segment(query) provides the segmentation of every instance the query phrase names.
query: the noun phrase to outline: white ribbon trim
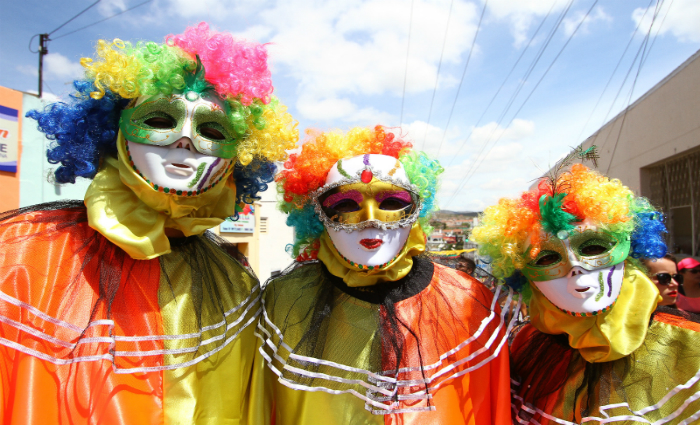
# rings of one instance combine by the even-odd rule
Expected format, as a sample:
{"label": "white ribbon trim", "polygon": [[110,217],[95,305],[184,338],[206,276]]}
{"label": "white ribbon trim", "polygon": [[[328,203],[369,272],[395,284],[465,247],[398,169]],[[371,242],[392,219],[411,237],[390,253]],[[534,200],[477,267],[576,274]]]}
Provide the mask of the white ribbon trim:
{"label": "white ribbon trim", "polygon": [[[261,298],[260,286],[256,285],[248,296],[241,303],[224,313],[225,318],[246,306],[236,321],[227,324],[225,319],[216,324],[204,327],[200,332],[180,335],[122,336],[93,337],[81,338],[74,342],[69,342],[50,335],[0,314],[0,321],[38,338],[71,350],[76,348],[79,344],[96,343],[109,343],[109,353],[76,357],[68,359],[56,357],[51,355],[25,346],[16,342],[0,337],[0,344],[18,351],[57,365],[67,365],[80,362],[89,362],[105,360],[112,362],[113,372],[118,373],[137,373],[170,370],[193,365],[205,359],[224,348],[232,341],[259,316],[262,310],[261,305],[248,321],[230,337],[226,338],[226,333],[241,323]],[[174,355],[195,352],[201,347],[225,339],[223,344],[205,353],[190,361],[168,365],[148,367],[120,368],[115,364],[115,360],[124,357],[132,357],[162,355]],[[226,326],[221,334],[206,340],[196,346],[187,348],[140,351],[113,351],[117,341],[133,342],[167,340],[177,340],[199,338],[207,331],[217,330],[222,326]],[[84,329],[72,324],[53,317],[28,304],[6,294],[0,291],[0,299],[23,309],[47,322],[66,328],[77,333],[76,338],[90,327],[106,325],[112,334],[114,326],[114,320],[102,319],[90,322]]]}
{"label": "white ribbon trim", "polygon": [[[333,394],[350,393],[378,408],[376,402],[381,401],[432,398],[430,391],[435,390],[448,381],[477,369],[488,363],[499,355],[510,331],[517,321],[517,315],[520,309],[522,297],[520,296],[512,317],[503,336],[498,343],[496,351],[475,365],[446,377],[432,388],[430,384],[448,372],[473,359],[490,349],[503,326],[507,309],[503,309],[499,317],[499,324],[484,346],[464,359],[446,366],[431,377],[424,380],[399,380],[385,376],[394,373],[394,371],[372,372],[364,369],[356,368],[326,360],[294,354],[291,347],[284,342],[284,336],[281,331],[269,318],[264,299],[262,301],[262,319],[258,324],[255,334],[263,342],[259,350],[272,371],[277,375],[279,381],[290,388],[311,391],[323,391]],[[288,357],[296,361],[313,363],[355,373],[367,375],[370,382],[382,382],[395,388],[392,392],[362,380],[341,378],[337,376],[307,371],[290,365],[279,354],[280,347],[288,352]],[[382,394],[386,397],[364,396],[352,389],[342,390],[334,390],[323,386],[313,387],[296,383],[284,377],[279,369],[273,365],[273,358],[282,365],[282,369],[299,375],[352,385],[360,385],[373,392]],[[440,361],[425,367],[424,370],[434,369],[440,366],[447,357],[457,352],[478,338],[495,316],[495,306],[500,289],[500,285],[491,303],[491,313],[484,319],[474,335],[439,357]],[[396,396],[398,387],[424,385],[424,389],[407,394]],[[272,341],[272,335],[263,325],[267,324],[278,337],[280,343],[276,344]],[[420,370],[420,366],[399,369],[403,372]],[[509,287],[508,306],[512,299],[513,292]],[[271,357],[265,350],[266,345],[272,351]],[[387,411],[396,413],[395,408]],[[406,411],[419,411],[412,408]],[[417,408],[423,411],[427,408]]]}

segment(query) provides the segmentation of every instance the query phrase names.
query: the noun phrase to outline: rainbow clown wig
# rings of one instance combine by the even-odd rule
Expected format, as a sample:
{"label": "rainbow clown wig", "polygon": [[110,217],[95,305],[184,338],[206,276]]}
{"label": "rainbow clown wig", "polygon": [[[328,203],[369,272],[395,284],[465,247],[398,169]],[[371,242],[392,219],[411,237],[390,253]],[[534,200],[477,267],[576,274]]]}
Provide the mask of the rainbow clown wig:
{"label": "rainbow clown wig", "polygon": [[335,131],[323,133],[315,131],[307,131],[308,138],[302,146],[300,153],[291,154],[284,165],[285,169],[277,175],[278,190],[282,196],[280,203],[281,210],[288,214],[287,224],[295,229],[295,243],[287,249],[298,261],[315,259],[319,249],[319,240],[324,231],[324,226],[314,207],[312,193],[324,185],[329,172],[339,160],[366,154],[377,154],[390,156],[399,159],[411,183],[418,188],[422,206],[418,219],[421,226],[426,233],[430,214],[436,207],[435,198],[438,182],[438,175],[444,171],[437,161],[429,159],[424,153],[412,150],[412,144],[389,132],[382,126],[378,125],[374,128],[355,128],[345,133]]}
{"label": "rainbow clown wig", "polygon": [[286,159],[285,150],[293,148],[298,137],[296,124],[283,105],[272,95],[273,91],[265,46],[234,38],[231,34],[212,31],[205,22],[187,29],[184,34],[166,36],[165,43],[139,42],[134,44],[117,39],[110,42],[103,40],[97,42],[96,59],[84,58],[80,61],[85,70],[85,78],[73,82],[76,91],[68,103],[61,102],[49,105],[43,112],[31,111],[26,115],[37,120],[39,127],[53,142],[47,153],[49,162],[60,166],[54,172],[56,183],[74,183],[76,177],[93,178],[97,172],[103,155],[117,155],[117,137],[121,112],[140,96],[167,95],[184,91],[215,94],[227,103],[227,115],[236,134],[236,163],[233,174],[236,181],[237,199],[251,204],[259,191],[264,191],[276,172],[273,162]]}
{"label": "rainbow clown wig", "polygon": [[570,171],[562,173],[555,178],[542,178],[536,189],[523,193],[519,199],[500,199],[497,205],[486,208],[481,218],[481,223],[472,231],[471,240],[479,245],[479,253],[490,257],[492,273],[497,278],[504,279],[506,284],[523,293],[524,298],[527,302],[532,294],[530,288],[520,271],[540,253],[543,237],[547,234],[562,238],[580,222],[588,221],[617,241],[630,241],[629,257],[635,259],[663,257],[667,249],[661,234],[666,231],[661,214],[654,209],[646,198],[634,196],[633,192],[618,180],[605,177],[581,164],[574,164]]}

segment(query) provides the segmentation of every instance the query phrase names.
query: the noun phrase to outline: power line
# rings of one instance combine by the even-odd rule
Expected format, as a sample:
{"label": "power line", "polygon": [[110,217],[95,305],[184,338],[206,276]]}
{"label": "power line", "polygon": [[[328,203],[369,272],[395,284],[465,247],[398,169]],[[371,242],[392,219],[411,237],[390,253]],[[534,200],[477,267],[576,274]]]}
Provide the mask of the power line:
{"label": "power line", "polygon": [[651,49],[647,50],[647,46],[649,41],[654,24],[661,10],[664,0],[659,0],[648,31],[643,44],[644,48],[634,80],[630,92],[628,99],[628,104],[625,109],[622,121],[620,127],[613,149],[610,161],[606,170],[606,174],[608,173],[613,162],[619,140],[620,140],[623,127],[626,120],[627,114],[638,78],[644,63]]}
{"label": "power line", "polygon": [[444,141],[455,107],[466,73],[469,64],[474,48],[475,44],[481,25],[488,4],[488,0],[486,0],[479,20],[477,28],[465,65],[452,106],[450,112],[448,116],[448,120],[444,130],[440,145],[440,149]]}
{"label": "power line", "polygon": [[[516,112],[514,114],[506,128],[509,127],[512,122],[520,112],[539,86],[558,59],[575,35],[598,2],[600,0],[596,0],[579,23],[545,71]],[[476,160],[474,167],[466,174],[458,190],[453,196],[450,201],[455,197],[459,190],[462,190],[466,184],[475,173],[478,168],[483,162],[493,148],[504,134],[502,133],[491,145],[487,152]],[[484,146],[488,145],[495,130],[494,128],[489,138]],[[502,121],[499,118],[499,126]],[[502,117],[505,118],[505,111]],[[562,15],[562,19],[560,22],[564,20]],[[508,109],[511,108],[509,104]]]}
{"label": "power line", "polygon": [[71,18],[67,21],[54,30],[48,34],[49,36],[57,31],[69,23],[100,2],[102,0],[98,0],[86,8],[76,15]]}
{"label": "power line", "polygon": [[[619,67],[623,61],[625,56],[635,37],[650,6],[656,0],[650,0],[648,6],[630,38],[623,52],[612,73],[599,97],[586,122],[582,128],[576,140],[580,140],[586,127],[590,121],[595,111],[598,107],[604,95],[612,81]],[[617,96],[613,101],[613,105],[616,100],[617,100]],[[605,121],[603,122],[607,122],[607,115]],[[610,111],[609,109],[608,115]]]}
{"label": "power line", "polygon": [[[640,56],[644,50],[651,32],[647,32],[629,67],[625,76],[601,124],[601,128],[606,123],[618,99],[626,84],[626,83],[632,72],[639,58],[641,64],[642,58]],[[606,145],[609,140],[612,133],[608,133],[604,142],[598,145],[600,150]],[[658,14],[659,9],[658,4],[658,0],[657,1],[657,5],[655,8],[655,14]],[[594,142],[599,137],[600,133],[599,132],[595,135]],[[624,113],[626,114],[627,110],[625,108]],[[640,23],[638,26],[642,25],[640,19]],[[656,19],[652,16],[652,20]],[[646,17],[646,10],[644,15]],[[651,5],[651,1],[649,5]]]}
{"label": "power line", "polygon": [[[546,76],[575,35],[586,20],[599,0],[595,0],[592,5],[579,23],[560,50],[550,64],[546,71],[540,78],[529,94],[515,113],[508,124],[508,127],[520,112]],[[491,145],[488,151],[480,158],[478,163],[468,171],[463,180],[455,191],[446,205],[449,205],[455,197],[464,187],[469,180],[474,174],[483,161],[500,139],[501,135]]]}
{"label": "power line", "polygon": [[449,26],[454,0],[451,0],[446,27],[445,26],[445,31],[439,63],[437,71],[435,85],[431,100],[429,111],[428,118],[426,122],[426,128],[423,142],[421,150],[424,148],[427,138],[428,126],[430,122],[434,100],[438,84],[440,71],[444,53],[448,32]]}
{"label": "power line", "polygon": [[[476,156],[478,162],[497,128],[499,127],[502,122],[526,83],[548,47],[557,31],[567,14],[573,4],[574,0],[570,0],[567,7],[562,12],[547,36],[545,41],[526,71],[518,86],[515,91],[511,96],[502,112],[498,117],[496,122],[497,126],[491,132],[484,143],[480,148]],[[454,155],[447,167],[452,165],[457,157],[457,155]],[[458,153],[459,153],[469,139],[466,139],[459,148]],[[473,134],[473,129],[470,135]]]}
{"label": "power line", "polygon": [[[566,8],[562,12],[554,25],[548,34],[545,42],[528,68],[517,89],[511,96],[503,111],[499,116],[496,122],[496,126],[491,132],[484,143],[480,148],[476,156],[475,164],[481,164],[483,158],[485,158],[491,150],[491,147],[485,154],[484,152],[495,132],[499,128],[505,117],[515,101],[517,97],[542,57],[552,40],[557,31],[573,4],[573,0],[571,0]],[[477,168],[474,167],[466,173],[463,179],[458,186],[457,191],[453,193],[450,202],[458,192],[475,172]],[[454,156],[448,167],[454,162],[456,156]],[[462,146],[466,145],[466,139]]]}
{"label": "power line", "polygon": [[38,36],[40,36],[40,34],[35,34],[30,40],[28,46],[28,50],[32,53],[38,53],[39,51],[40,50],[34,51],[31,49],[31,45],[34,39]]}
{"label": "power line", "polygon": [[[641,64],[641,55],[644,50],[650,34],[649,31],[645,36],[628,70],[623,81],[614,98],[601,124],[601,128],[607,121],[621,93],[637,62],[637,59],[640,59]],[[605,141],[600,146],[601,149],[608,142],[609,134]],[[657,3],[656,12],[654,13],[658,13],[658,1]],[[652,21],[656,18],[652,17]]]}
{"label": "power line", "polygon": [[53,41],[67,36],[90,27],[98,24],[115,17],[130,11],[144,5],[153,1],[154,0],[147,0],[145,1],[125,10],[122,11],[100,20],[70,32],[64,34],[54,38]]}
{"label": "power line", "polygon": [[401,109],[400,122],[400,127],[403,122],[403,117],[405,96],[408,68],[408,63],[410,48],[411,33],[412,25],[412,21],[414,5],[414,0],[411,0],[411,8],[409,22],[408,41],[407,46],[407,50],[405,71],[403,88],[402,97]]}
{"label": "power line", "polygon": [[[475,125],[471,130],[468,136],[464,140],[458,149],[455,155],[452,156],[452,160],[448,166],[452,164],[454,160],[470,138],[473,133],[474,128],[478,128],[484,117],[512,74],[526,53],[533,43],[537,35],[551,14],[553,9],[556,4],[556,0],[554,0],[550,9],[542,20],[525,47],[494,95],[493,96]],[[441,141],[436,158],[438,158],[443,144]]]}

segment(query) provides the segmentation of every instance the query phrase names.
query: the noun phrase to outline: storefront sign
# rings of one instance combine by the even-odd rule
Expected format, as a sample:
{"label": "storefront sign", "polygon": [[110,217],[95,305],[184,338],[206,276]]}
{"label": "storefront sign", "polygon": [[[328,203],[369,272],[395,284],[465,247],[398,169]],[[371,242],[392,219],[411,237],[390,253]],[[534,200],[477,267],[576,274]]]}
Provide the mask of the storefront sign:
{"label": "storefront sign", "polygon": [[16,173],[17,172],[19,128],[19,111],[15,109],[0,104],[0,171]]}
{"label": "storefront sign", "polygon": [[233,233],[254,233],[255,225],[254,206],[246,205],[241,213],[239,211],[238,219],[234,221],[233,217],[227,218],[220,226],[220,232],[222,233],[226,232]]}

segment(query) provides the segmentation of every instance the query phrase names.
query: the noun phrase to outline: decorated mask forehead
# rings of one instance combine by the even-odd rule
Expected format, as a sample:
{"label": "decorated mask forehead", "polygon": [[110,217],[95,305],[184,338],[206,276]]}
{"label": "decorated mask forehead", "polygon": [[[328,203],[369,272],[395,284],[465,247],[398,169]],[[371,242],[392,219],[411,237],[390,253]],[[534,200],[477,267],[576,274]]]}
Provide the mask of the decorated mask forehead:
{"label": "decorated mask forehead", "polygon": [[130,142],[155,146],[170,146],[184,137],[189,138],[197,152],[206,155],[227,159],[233,158],[236,153],[236,133],[232,123],[228,116],[228,105],[216,96],[198,93],[194,91],[187,91],[181,94],[146,96],[138,97],[135,107],[123,110],[120,121],[120,129],[125,139]]}
{"label": "decorated mask forehead", "polygon": [[416,187],[411,184],[399,160],[390,156],[366,154],[352,158],[338,161],[329,172],[324,186],[313,193],[312,197],[316,211],[327,229],[349,232],[375,227],[385,229],[409,228],[417,219],[422,205]]}

